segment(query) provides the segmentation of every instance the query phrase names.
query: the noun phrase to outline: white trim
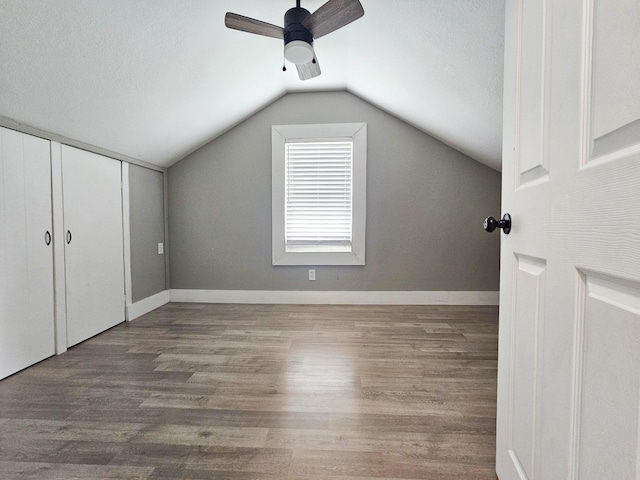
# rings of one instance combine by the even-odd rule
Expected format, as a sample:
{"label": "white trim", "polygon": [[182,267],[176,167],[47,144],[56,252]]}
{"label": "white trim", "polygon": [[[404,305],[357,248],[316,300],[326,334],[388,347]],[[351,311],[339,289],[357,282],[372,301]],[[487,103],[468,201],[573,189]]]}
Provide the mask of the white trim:
{"label": "white trim", "polygon": [[65,252],[65,239],[63,193],[62,162],[61,143],[50,141],[51,163],[52,201],[53,227],[54,291],[55,329],[55,351],[57,355],[67,352],[67,343],[66,293]]}
{"label": "white trim", "polygon": [[[367,123],[352,123],[281,125],[272,125],[272,265],[365,265],[366,209]],[[287,141],[296,140],[321,139],[351,138],[353,142],[352,238],[352,250],[348,252],[286,252],[284,233],[285,171],[285,146]]]}
{"label": "white trim", "polygon": [[127,321],[131,321],[164,305],[170,301],[170,290],[165,290],[158,293],[137,302],[127,305],[126,312],[126,317]]}
{"label": "white trim", "polygon": [[172,289],[170,297],[171,302],[202,303],[235,303],[258,304],[320,304],[361,305],[499,305],[499,292],[495,291],[269,291],[247,290],[206,290]]}
{"label": "white trim", "polygon": [[170,259],[169,222],[168,211],[169,213],[168,190],[168,172],[163,172],[163,210],[164,232],[163,238],[164,246],[165,276],[165,289],[170,289]]}
{"label": "white trim", "polygon": [[125,306],[125,319],[130,320],[127,314],[127,310],[132,301],[132,281],[131,258],[131,243],[130,220],[130,196],[129,173],[129,164],[122,161],[121,168],[121,184],[123,228],[124,264]]}

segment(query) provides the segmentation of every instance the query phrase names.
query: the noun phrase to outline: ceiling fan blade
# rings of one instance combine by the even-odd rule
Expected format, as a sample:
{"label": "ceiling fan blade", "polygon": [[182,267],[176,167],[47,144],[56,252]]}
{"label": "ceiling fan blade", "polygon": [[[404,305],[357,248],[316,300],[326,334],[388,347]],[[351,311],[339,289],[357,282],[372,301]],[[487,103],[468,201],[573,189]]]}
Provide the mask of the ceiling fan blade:
{"label": "ceiling fan blade", "polygon": [[340,28],[356,20],[364,15],[364,10],[359,0],[329,0],[316,11],[303,20],[302,25],[312,33],[314,39],[319,38]]}
{"label": "ceiling fan blade", "polygon": [[225,25],[229,28],[251,33],[280,39],[284,39],[284,28],[265,22],[248,17],[233,13],[227,12],[225,16]]}
{"label": "ceiling fan blade", "polygon": [[305,64],[297,64],[296,66],[300,80],[307,80],[319,76],[321,72],[318,60],[316,58],[314,63],[314,61],[309,62]]}

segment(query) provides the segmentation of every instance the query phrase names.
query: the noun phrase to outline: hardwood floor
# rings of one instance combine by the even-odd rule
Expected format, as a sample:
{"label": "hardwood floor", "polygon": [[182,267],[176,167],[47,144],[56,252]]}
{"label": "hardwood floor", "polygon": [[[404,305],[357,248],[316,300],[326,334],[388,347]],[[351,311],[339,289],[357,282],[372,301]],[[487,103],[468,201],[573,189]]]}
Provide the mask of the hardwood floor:
{"label": "hardwood floor", "polygon": [[0,382],[0,479],[225,479],[352,480],[377,479],[495,480],[494,465],[497,344],[497,307],[213,305],[209,304],[169,304],[134,321],[117,327]]}

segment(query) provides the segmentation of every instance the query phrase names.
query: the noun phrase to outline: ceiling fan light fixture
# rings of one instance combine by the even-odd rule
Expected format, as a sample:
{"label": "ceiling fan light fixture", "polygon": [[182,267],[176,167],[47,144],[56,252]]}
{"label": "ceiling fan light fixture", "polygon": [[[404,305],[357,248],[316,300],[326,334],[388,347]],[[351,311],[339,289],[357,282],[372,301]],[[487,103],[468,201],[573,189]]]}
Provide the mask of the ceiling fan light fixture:
{"label": "ceiling fan light fixture", "polygon": [[287,43],[284,48],[284,55],[287,60],[297,65],[311,62],[314,57],[314,51],[312,46],[307,42],[300,40],[294,40]]}

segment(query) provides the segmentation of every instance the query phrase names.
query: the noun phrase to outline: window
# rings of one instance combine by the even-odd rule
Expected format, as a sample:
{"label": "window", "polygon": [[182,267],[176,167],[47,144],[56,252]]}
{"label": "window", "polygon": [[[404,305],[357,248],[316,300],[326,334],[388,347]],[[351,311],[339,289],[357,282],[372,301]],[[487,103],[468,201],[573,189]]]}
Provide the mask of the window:
{"label": "window", "polygon": [[329,141],[285,142],[285,250],[289,252],[320,251],[325,252],[350,251],[352,246],[352,160],[353,142],[349,139]]}
{"label": "window", "polygon": [[274,265],[364,265],[366,206],[366,123],[350,123],[348,124],[290,125],[272,127],[272,250]]}

